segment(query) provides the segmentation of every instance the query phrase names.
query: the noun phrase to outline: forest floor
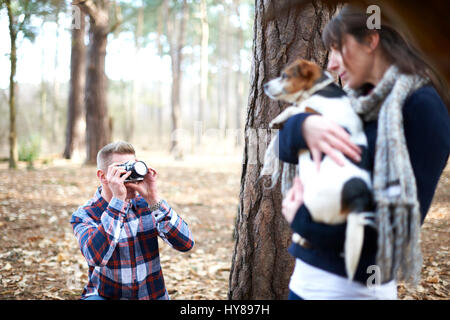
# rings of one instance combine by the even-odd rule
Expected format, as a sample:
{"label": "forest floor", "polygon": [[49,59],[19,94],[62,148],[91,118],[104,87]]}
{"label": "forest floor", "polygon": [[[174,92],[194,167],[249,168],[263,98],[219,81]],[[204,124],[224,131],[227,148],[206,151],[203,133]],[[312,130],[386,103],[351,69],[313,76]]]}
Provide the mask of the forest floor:
{"label": "forest floor", "polygon": [[[0,299],[78,299],[87,280],[87,265],[80,251],[69,221],[73,211],[92,197],[98,185],[94,167],[83,166],[64,160],[56,159],[47,164],[37,163],[35,169],[28,171],[23,163],[17,171],[8,171],[6,162],[0,163]],[[160,256],[167,289],[172,299],[227,299],[229,274],[234,243],[233,232],[239,197],[241,164],[239,156],[189,156],[182,162],[173,161],[165,154],[153,153],[140,157],[159,172],[159,187],[162,195],[186,221],[192,230],[196,243],[192,250],[186,253],[176,252],[160,240]],[[450,166],[448,166],[441,180],[431,208],[422,228],[422,244],[424,263],[421,282],[417,289],[398,284],[399,299],[450,299],[450,261],[449,257],[450,241]]]}

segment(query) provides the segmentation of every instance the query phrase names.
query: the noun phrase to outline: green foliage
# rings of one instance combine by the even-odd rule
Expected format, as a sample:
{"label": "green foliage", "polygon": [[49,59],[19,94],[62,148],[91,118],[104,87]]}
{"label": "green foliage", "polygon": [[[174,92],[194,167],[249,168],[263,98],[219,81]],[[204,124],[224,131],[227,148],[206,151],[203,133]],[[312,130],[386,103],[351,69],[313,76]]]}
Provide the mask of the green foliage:
{"label": "green foliage", "polygon": [[33,167],[33,164],[35,160],[39,157],[41,146],[40,140],[40,136],[35,134],[36,135],[32,135],[29,139],[20,141],[19,144],[19,161],[24,161],[28,163],[29,168]]}
{"label": "green foliage", "polygon": [[34,41],[38,33],[38,28],[32,25],[31,21],[32,17],[40,17],[46,20],[52,20],[56,18],[56,13],[65,10],[66,4],[66,0],[9,0],[11,1],[4,0],[0,0],[0,9],[6,8],[10,8],[13,18],[13,32],[12,36],[16,37],[20,32],[24,38]]}

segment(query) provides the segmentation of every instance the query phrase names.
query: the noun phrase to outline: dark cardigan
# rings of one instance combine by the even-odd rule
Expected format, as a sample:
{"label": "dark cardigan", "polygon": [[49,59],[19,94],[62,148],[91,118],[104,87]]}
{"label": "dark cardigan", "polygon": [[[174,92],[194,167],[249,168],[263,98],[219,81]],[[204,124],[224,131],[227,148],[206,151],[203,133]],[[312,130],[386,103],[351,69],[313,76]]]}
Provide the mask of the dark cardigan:
{"label": "dark cardigan", "polygon": [[[425,86],[413,92],[405,102],[403,110],[405,137],[413,170],[415,174],[422,221],[423,222],[431,203],[439,178],[445,167],[449,156],[450,146],[450,121],[446,107],[434,88],[430,86]],[[309,264],[332,273],[346,277],[345,265],[342,252],[345,238],[346,223],[334,225],[313,222],[307,208],[303,204],[298,211],[291,225],[291,229],[310,241],[313,248],[307,249],[293,243],[288,251],[294,256]],[[283,161],[298,164],[298,150],[307,148],[301,130],[303,122],[311,113],[302,113],[290,118],[279,132],[279,158]],[[365,284],[367,279],[373,273],[368,271],[368,266],[376,264],[377,232],[371,226],[366,226],[364,242],[359,264],[354,279]],[[377,121],[364,122],[364,130],[368,140],[368,147],[370,162],[370,168],[373,168],[377,130]]]}

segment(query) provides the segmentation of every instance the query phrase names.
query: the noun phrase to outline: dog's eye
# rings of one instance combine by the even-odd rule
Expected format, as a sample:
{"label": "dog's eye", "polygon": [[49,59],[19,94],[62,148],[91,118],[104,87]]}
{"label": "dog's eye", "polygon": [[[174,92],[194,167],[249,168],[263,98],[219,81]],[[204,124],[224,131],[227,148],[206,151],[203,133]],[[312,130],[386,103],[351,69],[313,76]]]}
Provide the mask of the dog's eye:
{"label": "dog's eye", "polygon": [[285,73],[282,73],[281,78],[282,79],[287,79],[288,77],[289,76]]}

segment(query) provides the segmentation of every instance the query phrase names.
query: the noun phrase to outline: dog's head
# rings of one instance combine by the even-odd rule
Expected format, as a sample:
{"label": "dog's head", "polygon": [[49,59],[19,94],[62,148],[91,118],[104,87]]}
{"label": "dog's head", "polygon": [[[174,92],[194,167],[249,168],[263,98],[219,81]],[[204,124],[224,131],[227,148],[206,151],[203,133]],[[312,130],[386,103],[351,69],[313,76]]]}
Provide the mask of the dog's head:
{"label": "dog's head", "polygon": [[264,85],[264,92],[270,97],[275,100],[280,100],[292,103],[296,102],[296,100],[301,93],[313,87],[315,83],[322,75],[322,70],[317,64],[303,59],[298,59],[290,64],[282,71],[281,76],[270,81]]}

